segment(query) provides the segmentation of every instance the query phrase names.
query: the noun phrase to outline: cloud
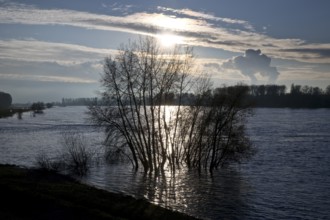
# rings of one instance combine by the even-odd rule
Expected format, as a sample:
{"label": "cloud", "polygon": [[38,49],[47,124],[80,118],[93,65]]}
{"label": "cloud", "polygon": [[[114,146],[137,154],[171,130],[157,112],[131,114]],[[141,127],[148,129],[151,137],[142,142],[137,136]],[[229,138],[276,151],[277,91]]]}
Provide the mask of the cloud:
{"label": "cloud", "polygon": [[0,78],[3,79],[21,80],[38,81],[67,82],[74,83],[97,83],[99,80],[100,75],[99,75],[102,71],[102,65],[100,61],[80,63],[68,65],[62,65],[58,63],[54,62],[42,62],[20,61],[18,60],[13,62],[12,60],[0,59]]}
{"label": "cloud", "polygon": [[55,62],[59,63],[63,65],[69,65],[86,62],[93,61],[103,60],[105,57],[116,53],[116,50],[108,49],[103,49],[95,48],[72,44],[57,43],[34,40],[0,40],[0,59],[14,60],[18,61],[45,62]]}
{"label": "cloud", "polygon": [[187,9],[177,9],[169,8],[158,6],[157,9],[161,11],[168,12],[172,12],[178,15],[184,15],[195,18],[204,19],[209,20],[218,21],[229,24],[237,24],[241,25],[245,28],[251,30],[253,30],[254,29],[251,24],[247,21],[237,19],[225,18],[221,17],[217,17],[211,14],[203,12],[195,11],[185,8]]}
{"label": "cloud", "polygon": [[268,79],[268,83],[275,83],[279,75],[279,72],[278,72],[276,67],[274,67],[270,66],[271,60],[271,58],[260,52],[262,51],[258,50],[248,49],[243,56],[238,56],[231,59],[223,63],[222,66],[223,68],[239,70],[242,74],[250,78],[252,84],[255,84],[257,81],[256,75],[258,72],[261,76],[269,78]]}
{"label": "cloud", "polygon": [[329,57],[330,44],[326,44],[308,43],[303,40],[290,38],[286,39],[281,39],[272,37],[265,34],[256,32],[252,25],[247,21],[236,19],[218,17],[208,13],[190,10],[191,9],[177,9],[158,7],[156,11],[151,12],[132,10],[117,10],[117,8],[126,8],[132,9],[131,5],[121,5],[112,9],[116,9],[116,16],[63,9],[43,9],[30,5],[6,2],[0,5],[0,23],[11,24],[52,25],[62,25],[73,26],[88,29],[111,30],[139,34],[154,35],[158,32],[168,31],[184,37],[183,42],[190,45],[221,49],[233,52],[239,52],[244,51],[250,48],[259,48],[273,58],[289,59],[302,62],[315,63],[330,63],[330,55]]}
{"label": "cloud", "polygon": [[316,56],[320,58],[330,58],[330,48],[297,48],[295,49],[283,49],[282,51],[288,52],[299,53],[306,54],[308,56],[309,54],[309,58],[314,59],[315,57]]}
{"label": "cloud", "polygon": [[217,63],[208,63],[204,64],[204,67],[207,68],[219,70],[221,69],[221,65]]}
{"label": "cloud", "polygon": [[0,74],[0,79],[4,79],[9,80],[7,79],[17,80],[21,80],[26,81],[26,80],[30,81],[47,82],[53,82],[72,83],[78,83],[82,84],[91,83],[97,83],[97,81],[93,80],[84,79],[76,77],[61,76],[57,76],[37,75],[32,75],[12,74]]}
{"label": "cloud", "polygon": [[105,57],[116,53],[116,50],[102,49],[70,44],[56,43],[33,40],[0,40],[0,79],[7,79],[25,80],[42,81],[64,82],[77,83],[96,83],[99,79],[99,75],[102,71],[102,62]]}
{"label": "cloud", "polygon": [[114,3],[110,5],[109,6],[103,3],[103,8],[105,5],[105,8],[111,8],[112,11],[116,11],[120,12],[124,14],[129,14],[127,13],[131,12],[134,7],[133,5],[123,5],[116,2],[117,3]]}

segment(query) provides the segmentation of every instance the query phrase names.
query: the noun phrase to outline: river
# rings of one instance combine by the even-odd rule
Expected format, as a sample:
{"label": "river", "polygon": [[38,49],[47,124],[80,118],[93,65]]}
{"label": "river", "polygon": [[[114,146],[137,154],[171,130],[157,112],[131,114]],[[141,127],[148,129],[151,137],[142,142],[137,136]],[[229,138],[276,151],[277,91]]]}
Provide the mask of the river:
{"label": "river", "polygon": [[[166,175],[155,178],[146,176],[141,172],[134,172],[129,165],[107,164],[102,163],[97,166],[92,167],[91,172],[85,177],[81,181],[107,190],[131,195],[138,198],[145,198],[156,204],[204,219],[330,219],[330,109],[256,109],[254,115],[248,119],[247,130],[253,143],[258,150],[257,154],[248,162],[216,171],[212,177],[206,173],[200,175],[194,171],[182,170],[173,177]],[[35,117],[25,112],[20,120],[16,117],[0,119],[0,163],[7,163],[30,167],[35,166],[36,155],[41,152],[45,152],[50,155],[56,155],[61,149],[61,142],[63,132],[75,131],[84,134],[87,138],[89,146],[102,150],[103,132],[87,123],[86,107],[54,107]]]}

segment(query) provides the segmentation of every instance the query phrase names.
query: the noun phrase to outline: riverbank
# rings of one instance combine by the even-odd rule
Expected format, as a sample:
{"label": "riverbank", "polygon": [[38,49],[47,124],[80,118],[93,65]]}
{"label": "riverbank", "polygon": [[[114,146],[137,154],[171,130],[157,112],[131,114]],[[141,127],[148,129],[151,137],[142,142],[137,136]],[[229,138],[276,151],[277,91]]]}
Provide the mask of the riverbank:
{"label": "riverbank", "polygon": [[2,200],[2,204],[0,207],[0,219],[84,219],[165,219],[180,219],[191,220],[195,218],[154,205],[144,200],[135,198],[128,196],[112,193],[82,184],[72,178],[64,175],[33,169],[27,169],[9,165],[0,165],[0,193]]}

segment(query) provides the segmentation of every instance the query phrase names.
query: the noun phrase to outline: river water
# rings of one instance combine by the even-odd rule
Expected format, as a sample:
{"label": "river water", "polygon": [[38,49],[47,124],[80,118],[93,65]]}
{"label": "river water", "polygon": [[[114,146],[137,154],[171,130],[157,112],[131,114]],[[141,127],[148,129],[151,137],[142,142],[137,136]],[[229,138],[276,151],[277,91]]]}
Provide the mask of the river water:
{"label": "river water", "polygon": [[[216,171],[212,177],[206,173],[200,175],[193,171],[182,170],[173,177],[166,174],[157,178],[146,176],[141,172],[134,172],[129,165],[103,164],[93,167],[89,175],[80,180],[84,182],[107,190],[131,195],[138,198],[145,198],[156,204],[204,219],[330,219],[330,109],[256,109],[254,115],[248,121],[248,133],[253,143],[258,150],[257,154],[248,162]],[[35,165],[35,158],[38,153],[44,152],[50,155],[57,155],[61,148],[61,140],[64,132],[76,131],[85,135],[89,145],[102,151],[103,132],[87,123],[85,112],[88,110],[84,107],[56,107],[46,110],[44,114],[33,117],[28,113],[24,113],[21,121],[16,117],[0,119],[0,163],[7,163],[30,167]]]}

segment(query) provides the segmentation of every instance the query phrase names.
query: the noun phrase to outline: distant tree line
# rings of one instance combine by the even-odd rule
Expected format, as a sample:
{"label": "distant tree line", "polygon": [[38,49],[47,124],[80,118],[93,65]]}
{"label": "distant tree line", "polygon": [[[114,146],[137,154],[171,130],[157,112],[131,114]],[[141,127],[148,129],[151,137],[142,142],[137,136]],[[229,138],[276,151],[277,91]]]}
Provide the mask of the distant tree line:
{"label": "distant tree line", "polygon": [[249,87],[249,94],[247,98],[256,107],[269,107],[282,108],[286,107],[293,108],[330,108],[330,85],[324,90],[318,87],[307,86],[307,85],[304,86],[292,84],[290,90],[290,92],[286,93],[286,86],[282,85],[254,85]]}
{"label": "distant tree line", "polygon": [[[212,93],[224,93],[225,90],[236,88],[243,88],[248,91],[244,98],[245,102],[250,104],[254,107],[284,108],[330,108],[330,85],[324,90],[318,87],[296,85],[292,84],[289,92],[287,91],[287,87],[284,85],[253,85],[249,86],[245,85],[227,86],[216,88],[207,92],[211,96]],[[176,105],[180,104],[189,106],[194,104],[199,97],[192,93],[187,93],[177,94],[173,92],[164,92],[160,95],[158,93],[155,97],[155,101],[157,104],[168,105]],[[106,103],[104,100],[95,98],[88,103],[95,105],[96,102],[99,105],[105,105]]]}
{"label": "distant tree line", "polygon": [[97,103],[97,98],[62,98],[62,101],[60,105],[65,106],[85,106],[96,105]]}
{"label": "distant tree line", "polygon": [[318,87],[307,86],[307,85],[304,86],[292,84],[288,93],[286,85],[253,85],[249,86],[243,85],[237,85],[240,87],[247,87],[248,91],[247,95],[245,98],[246,103],[251,103],[255,107],[283,108],[330,108],[330,85],[324,90]]}
{"label": "distant tree line", "polygon": [[[245,85],[225,86],[216,88],[207,92],[209,94],[221,92],[227,89],[238,88],[245,88],[248,92],[244,99],[246,103],[250,103],[254,107],[284,108],[330,108],[330,85],[324,90],[318,87],[314,87],[305,85],[304,86],[292,84],[288,92],[286,85],[250,85],[252,86]],[[193,105],[198,98],[195,94],[185,92],[181,94],[177,94],[173,92],[163,92],[160,94],[155,94],[155,103],[165,105],[178,105],[179,103],[182,105]],[[63,98],[61,103],[56,103],[57,105],[68,106],[83,106],[104,105],[109,104],[107,100],[95,98]]]}

